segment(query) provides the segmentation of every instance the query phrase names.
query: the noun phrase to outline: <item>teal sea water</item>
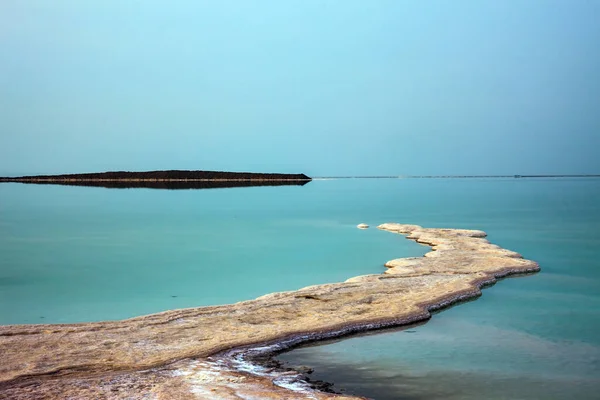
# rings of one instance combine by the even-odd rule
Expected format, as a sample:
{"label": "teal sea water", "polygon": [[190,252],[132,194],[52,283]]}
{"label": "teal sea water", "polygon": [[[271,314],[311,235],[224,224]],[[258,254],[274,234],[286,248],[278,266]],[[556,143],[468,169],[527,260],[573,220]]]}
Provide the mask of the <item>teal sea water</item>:
{"label": "teal sea water", "polygon": [[482,298],[444,311],[425,324],[405,330],[350,338],[333,343],[296,349],[279,357],[290,364],[314,366],[314,379],[333,381],[339,389],[380,399],[531,399],[598,398],[600,382],[600,179],[359,179],[314,181],[303,187],[278,187],[169,191],[145,189],[120,189],[0,184],[0,324],[90,321],[125,318],[169,309],[241,301],[275,291],[290,290],[317,283],[340,281],[356,275],[382,272],[384,262],[397,257],[421,255],[429,249],[406,240],[402,236],[371,229],[362,231],[355,228],[358,223],[402,222],[434,227],[485,229],[491,241],[539,262],[543,272],[532,276],[507,279],[484,291]]}
{"label": "teal sea water", "polygon": [[278,358],[292,365],[308,365],[315,368],[314,378],[336,383],[335,388],[381,400],[410,399],[600,399],[600,232],[600,179],[570,179],[523,180],[513,179],[480,181],[452,180],[396,182],[394,193],[397,208],[404,211],[407,220],[426,226],[463,227],[486,230],[491,241],[539,262],[543,272],[532,276],[506,279],[485,290],[481,298],[438,313],[426,324],[401,330],[356,337],[330,344],[297,349]]}
{"label": "teal sea water", "polygon": [[364,193],[351,187],[341,191],[335,186],[320,181],[320,185],[196,190],[116,189],[43,185],[0,184],[0,324],[76,322],[126,318],[176,308],[222,304],[252,299],[270,292],[298,289],[312,284],[340,281],[356,275],[382,272],[382,260],[405,254],[421,255],[425,250],[397,236],[356,229],[356,216],[367,213],[370,199],[375,193]]}

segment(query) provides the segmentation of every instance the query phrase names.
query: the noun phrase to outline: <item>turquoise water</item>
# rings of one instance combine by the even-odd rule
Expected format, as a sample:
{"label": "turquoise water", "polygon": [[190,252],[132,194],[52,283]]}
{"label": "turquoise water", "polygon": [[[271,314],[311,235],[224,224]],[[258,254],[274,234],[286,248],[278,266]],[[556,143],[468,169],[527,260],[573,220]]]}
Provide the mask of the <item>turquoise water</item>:
{"label": "turquoise water", "polygon": [[[532,276],[506,279],[486,290],[481,298],[437,314],[426,324],[400,331],[357,337],[326,345],[301,348],[279,357],[291,365],[309,365],[315,368],[314,378],[334,382],[337,388],[379,399],[600,399],[600,218],[600,180],[558,180],[541,180],[400,182],[411,190],[397,205],[407,211],[410,220],[426,226],[468,227],[487,230],[490,240],[540,263],[543,272]],[[417,206],[417,196],[430,194]]]}
{"label": "turquoise water", "polygon": [[[404,255],[422,255],[426,248],[381,231],[355,229],[362,218],[374,214],[368,207],[376,193],[366,193],[351,185],[341,190],[328,182],[315,182],[304,187],[267,187],[177,191],[138,189],[112,189],[60,186],[9,184],[0,184],[0,324],[74,322],[125,318],[176,308],[228,303],[250,299],[275,291],[292,290],[317,283],[336,282],[358,275],[382,272],[384,261]],[[385,222],[382,217],[372,219],[372,223]]]}
{"label": "turquoise water", "polygon": [[192,191],[128,190],[11,184],[0,184],[0,323],[72,322],[123,318],[167,309],[241,301],[274,291],[289,290],[317,283],[343,280],[354,275],[383,272],[383,263],[392,258],[421,255],[428,249],[385,231],[355,229],[359,221],[374,225],[384,222],[416,223],[424,226],[484,229],[491,241],[539,262],[543,272],[529,277],[507,279],[484,291],[482,298],[436,314],[430,322],[407,330],[353,338],[335,343],[298,349],[280,356],[289,363],[315,366],[315,379],[334,381],[339,388],[380,399],[533,399],[597,399],[600,392],[600,206],[600,179],[354,179],[314,181],[303,187],[269,187]]}

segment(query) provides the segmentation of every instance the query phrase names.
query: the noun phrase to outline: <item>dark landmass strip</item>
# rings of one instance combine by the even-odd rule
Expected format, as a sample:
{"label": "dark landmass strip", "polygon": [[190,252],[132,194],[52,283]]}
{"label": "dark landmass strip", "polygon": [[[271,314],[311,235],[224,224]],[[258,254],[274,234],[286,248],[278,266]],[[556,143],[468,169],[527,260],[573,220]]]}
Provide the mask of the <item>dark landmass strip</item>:
{"label": "dark landmass strip", "polygon": [[206,171],[169,170],[165,171],[131,172],[125,171],[94,173],[55,175],[47,175],[12,177],[0,177],[0,182],[12,182],[42,184],[53,184],[77,186],[90,186],[110,188],[144,188],[167,189],[199,189],[262,186],[303,185],[313,180],[304,174],[257,173],[235,172]]}
{"label": "dark landmass strip", "polygon": [[82,180],[80,181],[37,181],[21,182],[26,184],[49,185],[76,186],[99,187],[113,189],[131,189],[142,188],[153,189],[176,190],[211,189],[245,187],[278,186],[303,186],[310,181],[301,181],[289,180],[285,181],[271,180],[202,180],[162,180],[158,181],[140,180]]}

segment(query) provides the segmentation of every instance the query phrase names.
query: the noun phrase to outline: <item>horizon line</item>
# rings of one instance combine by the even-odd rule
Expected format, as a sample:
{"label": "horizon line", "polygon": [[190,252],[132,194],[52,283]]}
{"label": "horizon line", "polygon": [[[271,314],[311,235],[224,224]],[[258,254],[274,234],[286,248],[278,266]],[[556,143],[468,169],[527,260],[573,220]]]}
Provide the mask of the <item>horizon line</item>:
{"label": "horizon line", "polygon": [[600,174],[529,174],[525,175],[517,174],[511,175],[380,175],[362,176],[358,175],[354,176],[318,176],[312,177],[313,180],[324,179],[416,179],[439,178],[590,178],[588,177],[600,178]]}

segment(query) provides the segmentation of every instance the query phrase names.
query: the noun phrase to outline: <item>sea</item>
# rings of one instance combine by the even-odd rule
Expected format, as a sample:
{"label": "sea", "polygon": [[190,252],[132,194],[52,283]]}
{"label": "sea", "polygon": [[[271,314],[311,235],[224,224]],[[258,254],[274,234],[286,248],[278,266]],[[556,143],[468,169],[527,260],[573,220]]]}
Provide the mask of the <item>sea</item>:
{"label": "sea", "polygon": [[[396,222],[432,227],[479,229],[486,231],[490,241],[538,262],[542,269],[538,274],[504,279],[484,290],[481,298],[438,312],[425,324],[341,338],[335,341],[313,343],[276,356],[285,366],[306,366],[314,370],[309,379],[332,382],[335,391],[378,399],[600,399],[600,178],[436,178],[356,179],[317,179],[303,186],[256,187],[190,190],[126,189],[9,183],[0,183],[0,324],[66,323],[122,319],[172,309],[239,302],[274,292],[292,290],[315,284],[342,281],[354,276],[381,273],[389,259],[424,255],[429,248],[375,227],[384,222]],[[369,230],[356,229],[358,223],[370,224]]]}

